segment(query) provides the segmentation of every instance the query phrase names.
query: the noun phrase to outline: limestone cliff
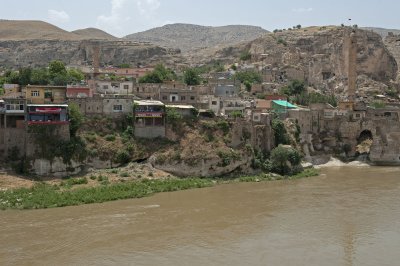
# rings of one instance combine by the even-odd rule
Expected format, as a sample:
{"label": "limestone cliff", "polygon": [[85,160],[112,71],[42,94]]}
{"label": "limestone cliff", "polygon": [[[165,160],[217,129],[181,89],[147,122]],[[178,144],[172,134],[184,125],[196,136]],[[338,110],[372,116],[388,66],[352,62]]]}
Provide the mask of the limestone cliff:
{"label": "limestone cliff", "polygon": [[385,46],[380,36],[374,32],[346,27],[311,27],[300,29],[266,34],[259,38],[245,44],[229,46],[217,51],[203,51],[194,55],[191,61],[206,61],[210,58],[223,60],[228,63],[238,61],[241,53],[249,50],[252,56],[251,62],[263,68],[266,73],[272,72],[282,74],[282,79],[304,79],[315,88],[336,93],[343,93],[348,85],[349,57],[349,50],[352,45],[356,50],[355,66],[359,85],[358,89],[361,93],[365,84],[369,84],[373,81],[386,84],[395,79],[398,67],[395,59]]}
{"label": "limestone cliff", "polygon": [[145,44],[140,44],[128,41],[114,41],[104,40],[100,42],[84,40],[39,40],[24,40],[16,41],[14,40],[0,41],[0,65],[7,67],[24,67],[28,66],[35,67],[40,67],[47,66],[50,61],[58,59],[69,65],[80,65],[91,64],[92,61],[93,47],[96,43],[100,45],[100,63],[106,65],[117,65],[123,63],[129,63],[133,65],[145,62],[146,64],[160,61],[162,57],[166,59],[171,55],[176,55],[178,51]]}

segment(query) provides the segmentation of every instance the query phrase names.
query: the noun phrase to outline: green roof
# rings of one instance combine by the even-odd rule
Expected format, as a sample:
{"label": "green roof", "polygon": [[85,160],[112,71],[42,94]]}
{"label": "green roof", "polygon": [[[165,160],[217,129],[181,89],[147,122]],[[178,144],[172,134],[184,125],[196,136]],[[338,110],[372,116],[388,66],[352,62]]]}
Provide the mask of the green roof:
{"label": "green roof", "polygon": [[298,108],[298,107],[284,100],[273,100],[272,102],[280,106],[287,108]]}

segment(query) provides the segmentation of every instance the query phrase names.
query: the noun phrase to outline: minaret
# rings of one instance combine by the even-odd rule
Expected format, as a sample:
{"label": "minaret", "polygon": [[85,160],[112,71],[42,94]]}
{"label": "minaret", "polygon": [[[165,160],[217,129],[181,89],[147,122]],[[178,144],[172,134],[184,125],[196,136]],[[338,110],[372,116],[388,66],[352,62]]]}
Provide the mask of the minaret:
{"label": "minaret", "polygon": [[357,43],[356,32],[354,28],[350,33],[346,31],[346,39],[348,51],[346,60],[348,69],[347,70],[348,83],[347,94],[348,101],[354,101],[355,99],[356,84],[357,76]]}

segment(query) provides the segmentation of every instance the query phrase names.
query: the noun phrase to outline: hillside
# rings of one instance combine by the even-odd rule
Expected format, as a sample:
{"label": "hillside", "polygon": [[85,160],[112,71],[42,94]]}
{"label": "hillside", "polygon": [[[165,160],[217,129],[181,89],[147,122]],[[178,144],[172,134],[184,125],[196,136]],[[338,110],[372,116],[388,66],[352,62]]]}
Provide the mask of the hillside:
{"label": "hillside", "polygon": [[400,30],[398,29],[388,29],[384,28],[370,27],[362,27],[362,29],[369,30],[370,30],[379,34],[383,38],[385,38],[388,34],[390,32],[397,35],[400,34]]}
{"label": "hillside", "polygon": [[32,40],[36,39],[53,40],[78,40],[82,38],[81,36],[69,32],[43,21],[25,20],[0,20],[0,40],[12,40],[16,41],[21,40]]}
{"label": "hillside", "polygon": [[161,46],[180,49],[184,52],[195,49],[219,46],[223,46],[228,44],[233,45],[245,41],[249,41],[259,37],[268,32],[260,27],[241,25],[233,25],[217,27],[195,25],[191,24],[171,24],[155,28],[142,32],[131,34],[124,37],[125,39],[142,42],[149,42]]}
{"label": "hillside", "polygon": [[96,39],[113,40],[117,40],[118,38],[106,32],[96,28],[88,28],[84,29],[81,29],[70,32],[77,35],[78,35],[85,39]]}
{"label": "hillside", "polygon": [[47,66],[50,61],[55,60],[61,60],[67,64],[76,65],[87,65],[92,63],[93,57],[93,46],[100,45],[100,64],[117,65],[123,63],[135,64],[145,62],[150,64],[168,60],[173,63],[176,57],[180,60],[176,50],[162,48],[154,45],[146,44],[140,44],[127,40],[121,40],[110,35],[100,30],[92,28],[68,32],[53,25],[42,21],[30,21],[0,20],[0,65],[5,67],[14,68],[30,66],[35,67]]}
{"label": "hillside", "polygon": [[377,33],[360,29],[354,29],[347,27],[314,27],[268,34],[249,42],[225,47],[217,51],[210,49],[199,51],[192,54],[191,62],[206,63],[212,60],[219,60],[227,64],[239,62],[240,54],[248,50],[252,56],[252,60],[247,62],[260,67],[264,67],[264,72],[272,82],[283,83],[287,80],[300,79],[305,80],[313,87],[327,93],[333,93],[344,96],[347,89],[349,47],[354,38],[358,50],[356,61],[357,86],[359,90],[355,93],[361,96],[378,91],[382,92],[390,86],[391,80],[395,80],[398,69],[395,59],[383,42],[381,37]]}

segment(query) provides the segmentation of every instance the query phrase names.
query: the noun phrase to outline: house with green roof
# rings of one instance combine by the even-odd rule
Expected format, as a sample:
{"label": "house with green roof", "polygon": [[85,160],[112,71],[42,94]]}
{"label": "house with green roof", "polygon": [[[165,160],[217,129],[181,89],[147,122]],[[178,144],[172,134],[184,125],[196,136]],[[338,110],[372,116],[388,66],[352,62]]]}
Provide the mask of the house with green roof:
{"label": "house with green roof", "polygon": [[288,109],[297,109],[298,107],[284,100],[273,100],[271,104],[271,106],[272,110],[276,113],[286,113]]}

